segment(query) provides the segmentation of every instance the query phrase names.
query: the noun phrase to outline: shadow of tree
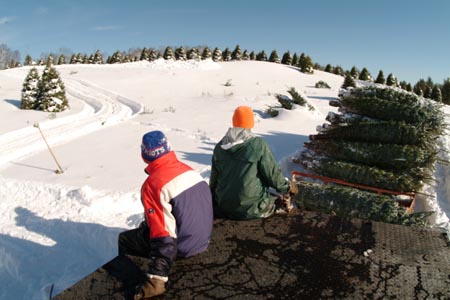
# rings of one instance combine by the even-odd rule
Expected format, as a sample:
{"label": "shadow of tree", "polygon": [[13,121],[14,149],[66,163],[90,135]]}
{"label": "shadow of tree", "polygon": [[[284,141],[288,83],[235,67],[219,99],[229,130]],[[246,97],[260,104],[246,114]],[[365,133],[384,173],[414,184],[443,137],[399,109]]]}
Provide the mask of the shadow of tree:
{"label": "shadow of tree", "polygon": [[11,99],[4,99],[4,101],[14,106],[15,106],[20,109],[21,104],[21,100]]}
{"label": "shadow of tree", "polygon": [[54,284],[53,294],[58,293],[94,270],[117,254],[117,235],[124,229],[107,227],[99,224],[75,222],[58,219],[45,219],[22,207],[15,208],[16,218],[16,224],[23,227],[28,231],[46,237],[49,245],[44,245],[21,238],[0,234],[0,281],[5,288],[0,289],[0,299],[11,299],[48,298],[51,285]]}
{"label": "shadow of tree", "polygon": [[[303,143],[309,140],[309,136],[302,135],[283,132],[275,131],[270,131],[266,134],[258,134],[258,136],[262,137],[268,144],[276,160],[279,161],[283,158],[290,155],[294,152],[303,148]],[[293,144],[297,145],[293,151],[292,147],[285,147],[282,145],[291,145]]]}

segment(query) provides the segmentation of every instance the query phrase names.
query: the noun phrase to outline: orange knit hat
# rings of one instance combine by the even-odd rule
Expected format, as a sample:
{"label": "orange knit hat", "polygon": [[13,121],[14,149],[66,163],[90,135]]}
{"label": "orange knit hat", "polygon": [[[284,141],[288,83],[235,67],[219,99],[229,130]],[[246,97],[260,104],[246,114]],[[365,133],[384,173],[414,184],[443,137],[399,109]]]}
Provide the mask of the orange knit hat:
{"label": "orange knit hat", "polygon": [[240,106],[235,109],[233,117],[233,126],[236,127],[245,128],[250,129],[254,127],[254,118],[253,111],[250,107],[246,106]]}

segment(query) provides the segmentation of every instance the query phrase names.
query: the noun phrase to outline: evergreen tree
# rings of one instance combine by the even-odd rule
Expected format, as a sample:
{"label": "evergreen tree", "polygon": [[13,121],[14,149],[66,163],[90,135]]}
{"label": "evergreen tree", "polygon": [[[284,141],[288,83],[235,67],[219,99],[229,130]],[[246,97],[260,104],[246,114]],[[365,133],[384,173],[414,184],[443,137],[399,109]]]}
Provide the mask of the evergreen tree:
{"label": "evergreen tree", "polygon": [[88,64],[90,63],[90,59],[86,53],[84,56],[83,54],[82,63],[84,64]]}
{"label": "evergreen tree", "polygon": [[406,89],[408,92],[412,92],[413,90],[412,86],[409,82],[406,87]]}
{"label": "evergreen tree", "polygon": [[94,55],[93,58],[93,64],[104,64],[103,56],[100,51],[101,50],[97,50]]}
{"label": "evergreen tree", "polygon": [[66,59],[64,54],[61,54],[58,59],[58,65],[61,65],[66,64]]}
{"label": "evergreen tree", "polygon": [[424,94],[422,89],[419,84],[416,84],[413,88],[413,92],[417,95],[422,97]]}
{"label": "evergreen tree", "polygon": [[175,50],[175,56],[176,60],[180,60],[183,61],[187,60],[187,56],[186,51],[184,47],[180,47]]}
{"label": "evergreen tree", "polygon": [[344,76],[345,74],[344,70],[343,69],[341,66],[337,65],[334,69],[334,74],[337,75]]}
{"label": "evergreen tree", "polygon": [[21,96],[21,109],[35,109],[39,104],[38,99],[39,91],[38,93],[39,75],[37,69],[33,67],[29,71],[24,81]]}
{"label": "evergreen tree", "polygon": [[299,55],[298,57],[297,53],[294,53],[293,57],[292,58],[292,66],[296,66],[296,68],[299,64]]}
{"label": "evergreen tree", "polygon": [[447,104],[448,106],[450,103],[450,78],[449,78],[445,80],[442,86],[441,93],[442,91],[442,99],[443,103]]}
{"label": "evergreen tree", "polygon": [[269,62],[278,63],[280,63],[281,62],[278,54],[276,50],[273,50],[270,55],[269,58]]}
{"label": "evergreen tree", "polygon": [[189,60],[198,60],[199,58],[199,52],[197,48],[192,48],[188,51],[187,56]]}
{"label": "evergreen tree", "polygon": [[170,46],[167,46],[165,49],[163,56],[164,59],[167,60],[173,60],[175,58],[173,50]]}
{"label": "evergreen tree", "polygon": [[342,86],[341,87],[341,88],[346,89],[349,87],[356,87],[356,83],[351,73],[347,73],[347,75],[346,75]]}
{"label": "evergreen tree", "polygon": [[385,84],[386,82],[383,71],[381,70],[380,70],[377,77],[375,81],[375,83],[381,84]]}
{"label": "evergreen tree", "polygon": [[236,46],[232,53],[231,54],[231,58],[234,60],[242,60],[242,52],[239,45],[236,45]]}
{"label": "evergreen tree", "polygon": [[68,108],[68,102],[66,96],[65,89],[64,85],[61,80],[59,74],[54,67],[46,67],[43,72],[41,80],[39,86],[39,100],[40,104],[37,108],[40,110],[50,112],[60,112]]}
{"label": "evergreen tree", "polygon": [[216,47],[213,52],[212,56],[212,60],[215,62],[222,61],[222,51],[218,48]]}
{"label": "evergreen tree", "polygon": [[74,54],[72,54],[69,62],[71,64],[75,64],[76,62],[76,55]]}
{"label": "evergreen tree", "polygon": [[431,99],[432,95],[432,88],[429,86],[427,86],[424,92],[424,93],[423,97]]}
{"label": "evergreen tree", "polygon": [[292,63],[292,58],[289,51],[288,51],[284,53],[282,58],[281,63],[287,65],[291,65]]}
{"label": "evergreen tree", "polygon": [[122,63],[127,63],[132,62],[131,57],[129,55],[125,55],[122,61]]}
{"label": "evergreen tree", "polygon": [[242,60],[246,60],[246,61],[250,60],[250,56],[247,50],[244,50],[243,54],[242,55]]}
{"label": "evergreen tree", "polygon": [[146,47],[145,46],[142,50],[140,58],[141,62],[142,60],[149,61],[149,53]]}
{"label": "evergreen tree", "polygon": [[231,61],[232,57],[231,56],[231,52],[228,47],[222,52],[222,57],[223,61]]}
{"label": "evergreen tree", "polygon": [[332,68],[331,64],[327,64],[324,71],[330,73],[334,73],[333,66]]}
{"label": "evergreen tree", "polygon": [[202,53],[202,58],[203,60],[208,59],[210,59],[212,56],[211,50],[207,47],[205,47]]}
{"label": "evergreen tree", "polygon": [[254,51],[251,51],[250,56],[250,60],[256,60],[256,55]]}
{"label": "evergreen tree", "polygon": [[82,64],[84,60],[83,55],[80,53],[79,52],[76,56],[76,63],[78,64]]}
{"label": "evergreen tree", "polygon": [[30,55],[26,55],[24,63],[24,66],[29,66],[33,65],[33,60],[31,56]]}
{"label": "evergreen tree", "polygon": [[47,59],[46,66],[49,67],[53,66],[53,64],[54,60],[52,55],[49,55]]}
{"label": "evergreen tree", "polygon": [[152,48],[149,52],[149,61],[151,62],[156,60],[157,58],[158,60],[158,53],[153,49]]}
{"label": "evergreen tree", "polygon": [[387,78],[386,81],[386,85],[388,86],[397,87],[398,85],[398,83],[396,77],[391,73],[390,73]]}
{"label": "evergreen tree", "polygon": [[313,74],[314,72],[313,64],[312,60],[309,56],[305,56],[303,60],[300,60],[299,67],[300,67],[300,71],[303,73],[309,74]]}
{"label": "evergreen tree", "polygon": [[439,85],[435,85],[432,90],[431,95],[431,99],[435,100],[437,102],[442,102],[442,96],[441,89],[437,86]]}
{"label": "evergreen tree", "polygon": [[360,75],[359,73],[359,78],[357,79],[365,81],[371,81],[369,82],[373,81],[373,79],[369,71],[364,67],[361,71]]}
{"label": "evergreen tree", "polygon": [[119,51],[117,51],[112,54],[114,55],[112,55],[109,63],[112,64],[117,64],[122,63],[122,53]]}
{"label": "evergreen tree", "polygon": [[267,56],[264,50],[263,50],[257,54],[256,59],[256,60],[261,61],[267,61]]}
{"label": "evergreen tree", "polygon": [[350,71],[350,75],[355,79],[358,79],[359,77],[359,73],[358,69],[354,66],[353,66]]}

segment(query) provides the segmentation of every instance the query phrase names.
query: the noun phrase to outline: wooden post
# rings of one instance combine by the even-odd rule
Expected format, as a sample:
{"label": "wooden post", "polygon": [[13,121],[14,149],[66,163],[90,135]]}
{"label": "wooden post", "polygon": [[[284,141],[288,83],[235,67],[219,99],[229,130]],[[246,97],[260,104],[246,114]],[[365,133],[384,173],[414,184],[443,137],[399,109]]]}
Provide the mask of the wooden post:
{"label": "wooden post", "polygon": [[39,123],[35,123],[34,126],[34,127],[38,128],[39,131],[44,141],[47,146],[48,149],[56,163],[58,167],[58,168],[55,172],[55,173],[60,174],[64,173],[63,172],[63,171],[55,156],[48,143],[39,125]]}

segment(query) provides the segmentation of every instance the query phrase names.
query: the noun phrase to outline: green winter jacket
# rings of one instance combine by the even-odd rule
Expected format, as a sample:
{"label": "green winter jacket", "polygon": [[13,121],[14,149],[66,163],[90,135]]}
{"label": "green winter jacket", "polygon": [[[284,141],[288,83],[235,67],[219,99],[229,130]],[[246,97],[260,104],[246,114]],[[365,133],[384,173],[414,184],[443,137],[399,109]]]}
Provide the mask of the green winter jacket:
{"label": "green winter jacket", "polygon": [[226,135],[216,146],[213,154],[210,181],[210,186],[213,198],[214,211],[216,216],[240,220],[263,218],[270,216],[274,211],[274,198],[268,194],[268,188],[272,187],[280,193],[287,193],[289,190],[289,183],[283,175],[272,154],[267,144],[263,139],[253,136],[249,129],[235,128],[230,128]]}

